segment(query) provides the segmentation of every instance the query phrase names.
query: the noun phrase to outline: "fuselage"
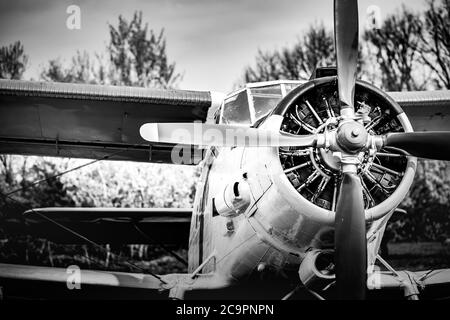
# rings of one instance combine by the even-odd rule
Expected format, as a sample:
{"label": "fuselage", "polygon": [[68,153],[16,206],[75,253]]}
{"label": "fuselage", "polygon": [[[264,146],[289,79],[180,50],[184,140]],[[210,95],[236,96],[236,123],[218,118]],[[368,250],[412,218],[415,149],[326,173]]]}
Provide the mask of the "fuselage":
{"label": "fuselage", "polygon": [[[334,216],[328,215],[325,210],[318,211],[317,206],[305,200],[288,180],[280,161],[278,148],[270,147],[246,147],[217,148],[213,147],[205,152],[200,180],[198,184],[191,225],[189,248],[189,272],[194,272],[200,265],[202,274],[214,273],[232,283],[242,281],[257,272],[269,272],[282,277],[294,277],[293,281],[298,280],[298,270],[307,253],[314,249],[333,249]],[[249,205],[236,215],[222,215],[217,211],[218,202],[226,191],[227,186],[240,184],[246,184],[250,195]],[[388,217],[368,223],[367,227],[368,249],[368,265],[373,267]],[[282,120],[272,116],[271,121],[264,121],[260,126],[279,130]]]}

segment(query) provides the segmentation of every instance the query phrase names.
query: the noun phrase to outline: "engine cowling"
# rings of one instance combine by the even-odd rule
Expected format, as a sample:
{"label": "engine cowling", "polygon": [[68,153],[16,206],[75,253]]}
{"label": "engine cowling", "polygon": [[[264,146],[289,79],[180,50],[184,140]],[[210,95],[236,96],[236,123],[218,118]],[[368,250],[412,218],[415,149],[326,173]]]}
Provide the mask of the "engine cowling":
{"label": "engine cowling", "polygon": [[[334,216],[337,195],[341,177],[341,170],[338,155],[323,148],[315,148],[279,147],[279,157],[283,171],[291,187],[291,191],[296,192],[301,200],[308,202],[318,209],[319,215]],[[416,166],[416,159],[387,148],[376,153],[367,151],[359,155],[361,163],[358,170],[363,186],[366,217],[369,221],[378,219],[395,209],[403,199],[412,183]],[[302,135],[322,133],[326,130],[338,130],[337,125],[333,125],[331,119],[339,118],[339,103],[336,77],[327,77],[313,80],[293,90],[282,100],[272,114],[283,116],[280,130],[291,134]],[[407,132],[412,131],[411,125],[404,112],[396,102],[382,91],[365,82],[357,81],[355,93],[355,102],[356,114],[360,116],[365,128],[370,134],[379,135],[391,132]],[[342,139],[351,139],[351,137],[342,137]]]}

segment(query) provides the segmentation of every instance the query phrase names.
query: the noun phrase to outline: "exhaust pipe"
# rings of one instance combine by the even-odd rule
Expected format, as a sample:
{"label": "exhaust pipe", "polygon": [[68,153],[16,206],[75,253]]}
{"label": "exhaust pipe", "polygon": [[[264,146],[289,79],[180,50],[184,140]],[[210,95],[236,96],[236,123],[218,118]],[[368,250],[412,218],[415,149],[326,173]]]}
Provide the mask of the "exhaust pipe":
{"label": "exhaust pipe", "polygon": [[306,287],[311,290],[316,291],[320,291],[327,287],[331,282],[335,281],[334,258],[334,250],[325,250],[313,249],[307,253],[301,264],[299,268],[299,275],[301,283]]}

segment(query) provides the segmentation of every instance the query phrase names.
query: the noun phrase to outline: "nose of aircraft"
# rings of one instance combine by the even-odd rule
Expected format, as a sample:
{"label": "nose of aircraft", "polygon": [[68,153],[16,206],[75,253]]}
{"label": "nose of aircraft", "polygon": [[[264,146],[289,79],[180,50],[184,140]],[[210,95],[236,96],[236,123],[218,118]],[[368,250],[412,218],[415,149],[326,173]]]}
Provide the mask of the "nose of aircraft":
{"label": "nose of aircraft", "polygon": [[348,152],[352,153],[356,152],[360,150],[367,144],[368,134],[367,130],[364,127],[364,125],[356,121],[348,121],[342,123],[339,127],[337,131],[336,140],[339,146]]}

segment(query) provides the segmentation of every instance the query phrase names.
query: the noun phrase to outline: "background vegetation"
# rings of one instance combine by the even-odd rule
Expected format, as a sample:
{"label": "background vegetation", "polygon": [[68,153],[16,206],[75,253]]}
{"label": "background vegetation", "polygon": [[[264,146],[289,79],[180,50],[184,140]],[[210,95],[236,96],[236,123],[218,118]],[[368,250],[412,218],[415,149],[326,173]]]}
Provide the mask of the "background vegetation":
{"label": "background vegetation", "polygon": [[[16,201],[12,202],[5,198],[0,198],[0,210],[1,218],[19,217],[27,208],[50,207],[134,207],[184,208],[192,206],[198,168],[177,166],[127,162],[98,162],[43,183],[34,186],[33,182],[51,177],[88,162],[90,160],[42,157],[27,157],[15,155],[0,155],[0,189],[3,194],[19,189],[24,189],[12,195]],[[166,52],[166,41],[163,29],[157,32],[149,28],[143,21],[141,12],[136,12],[130,21],[120,15],[116,25],[109,24],[109,43],[103,52],[90,55],[86,52],[77,51],[67,62],[58,57],[51,59],[42,69],[39,80],[48,81],[78,83],[124,85],[158,88],[174,88],[181,79],[181,74],[176,72],[174,63],[169,61]],[[80,266],[101,269],[105,268],[117,270],[140,271],[126,262],[127,260],[142,268],[160,273],[185,271],[185,265],[181,263],[157,246],[141,245],[124,246],[117,248],[106,246],[102,249],[91,245],[79,246],[67,246],[55,244],[43,239],[33,239],[29,237],[14,237],[8,234],[8,230],[2,230],[2,236],[0,246],[0,260],[15,263],[27,263],[40,265],[63,266],[74,263]],[[18,42],[0,49],[0,78],[21,79],[28,59],[22,44]],[[187,250],[178,247],[177,254],[187,260]],[[118,259],[112,258],[119,255],[124,258]]]}

